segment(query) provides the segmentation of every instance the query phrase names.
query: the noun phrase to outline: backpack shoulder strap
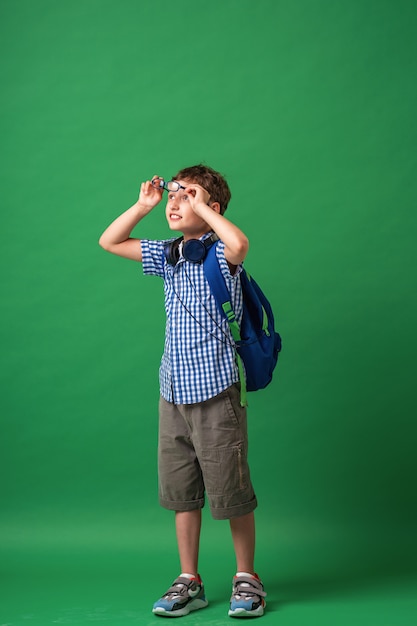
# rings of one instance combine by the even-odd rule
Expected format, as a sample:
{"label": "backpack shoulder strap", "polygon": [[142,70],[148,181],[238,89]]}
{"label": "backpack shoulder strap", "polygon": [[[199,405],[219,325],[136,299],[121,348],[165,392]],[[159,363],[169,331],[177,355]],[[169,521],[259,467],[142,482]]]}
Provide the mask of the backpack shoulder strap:
{"label": "backpack shoulder strap", "polygon": [[230,301],[230,294],[228,289],[217,258],[216,251],[218,241],[210,247],[204,260],[204,265],[203,263],[205,277],[209,283],[212,293],[216,300],[219,309],[222,314],[227,317],[222,307],[223,303]]}
{"label": "backpack shoulder strap", "polygon": [[230,294],[224,277],[221,271],[216,253],[217,241],[209,250],[204,262],[204,270],[205,276],[209,284],[219,310],[229,323],[232,332],[233,338],[236,342],[241,340],[240,333],[240,329],[231,303]]}
{"label": "backpack shoulder strap", "polygon": [[[204,261],[204,273],[216,302],[218,309],[228,322],[231,333],[235,344],[241,341],[240,328],[234,311],[231,302],[230,293],[227,287],[225,279],[221,271],[216,252],[218,242],[215,242],[209,249]],[[235,346],[235,352],[241,386],[241,406],[247,406],[246,393],[246,380],[243,362]]]}

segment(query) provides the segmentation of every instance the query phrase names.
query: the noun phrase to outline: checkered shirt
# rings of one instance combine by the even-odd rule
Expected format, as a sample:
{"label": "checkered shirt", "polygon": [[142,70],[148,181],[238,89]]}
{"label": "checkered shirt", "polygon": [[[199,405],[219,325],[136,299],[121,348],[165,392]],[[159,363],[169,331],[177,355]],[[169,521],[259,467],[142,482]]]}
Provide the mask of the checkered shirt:
{"label": "checkered shirt", "polygon": [[[159,372],[160,390],[161,394],[167,401],[177,404],[191,404],[204,401],[215,396],[228,387],[239,380],[232,338],[228,324],[219,311],[204,274],[203,263],[193,263],[185,260],[180,251],[180,259],[175,266],[168,264],[162,251],[169,240],[146,240],[141,240],[143,268],[144,274],[160,276],[164,281],[166,319],[165,344]],[[242,267],[237,268],[235,275],[231,276],[224,252],[224,243],[220,241],[215,249],[222,273],[231,294],[231,301],[239,323],[242,315],[242,293],[238,276]]]}

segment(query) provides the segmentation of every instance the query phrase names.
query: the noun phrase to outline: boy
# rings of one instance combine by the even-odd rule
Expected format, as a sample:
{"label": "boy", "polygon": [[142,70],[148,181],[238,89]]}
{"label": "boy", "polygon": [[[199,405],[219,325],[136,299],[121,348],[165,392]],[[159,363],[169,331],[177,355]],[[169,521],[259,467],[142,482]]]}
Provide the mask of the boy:
{"label": "boy", "polygon": [[[227,183],[221,174],[202,164],[180,170],[168,183],[158,176],[141,184],[139,200],[104,231],[99,243],[107,251],[143,263],[143,272],[164,278],[165,306],[167,317],[165,343],[160,370],[159,435],[158,455],[159,497],[162,506],[175,512],[176,535],[182,573],[152,608],[155,615],[182,616],[207,605],[202,581],[198,572],[198,558],[202,508],[206,493],[214,519],[229,519],[237,564],[229,613],[233,617],[263,615],[265,605],[263,585],[254,570],[255,532],[254,513],[257,503],[250,478],[247,456],[246,408],[240,405],[239,377],[234,355],[233,342],[228,325],[219,312],[204,275],[203,261],[207,248],[219,239],[215,253],[231,294],[233,307],[239,320],[242,314],[242,297],[238,276],[249,246],[246,234],[224,217],[231,194]],[[130,237],[132,230],[162,199],[164,188],[168,191],[166,218],[171,229],[182,233],[182,239],[155,241]]]}

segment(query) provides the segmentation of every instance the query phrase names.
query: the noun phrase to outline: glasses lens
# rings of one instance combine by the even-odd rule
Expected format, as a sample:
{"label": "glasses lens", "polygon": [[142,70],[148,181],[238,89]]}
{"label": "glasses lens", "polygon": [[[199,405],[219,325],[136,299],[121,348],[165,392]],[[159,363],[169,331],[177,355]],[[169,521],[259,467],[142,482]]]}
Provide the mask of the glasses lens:
{"label": "glasses lens", "polygon": [[155,188],[159,188],[163,189],[165,186],[164,180],[162,179],[157,178],[157,179],[152,180],[151,183]]}
{"label": "glasses lens", "polygon": [[165,186],[168,191],[172,191],[176,192],[177,191],[181,188],[181,186],[178,182],[174,181],[168,181],[165,185]]}

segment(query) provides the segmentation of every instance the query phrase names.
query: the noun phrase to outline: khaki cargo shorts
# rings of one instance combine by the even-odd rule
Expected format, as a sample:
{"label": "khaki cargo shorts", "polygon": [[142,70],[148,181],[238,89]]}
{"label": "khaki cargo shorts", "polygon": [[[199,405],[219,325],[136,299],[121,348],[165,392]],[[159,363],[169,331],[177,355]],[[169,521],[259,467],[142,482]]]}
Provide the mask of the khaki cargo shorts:
{"label": "khaki cargo shorts", "polygon": [[256,508],[257,502],[251,482],[247,456],[248,447],[246,409],[240,406],[240,387],[236,383],[213,398],[201,403],[186,405],[178,405],[168,402],[161,397],[159,407],[159,441],[158,450],[159,494],[160,504],[165,508],[176,511],[189,511],[203,508],[206,493],[213,519],[228,519],[249,513]]}

